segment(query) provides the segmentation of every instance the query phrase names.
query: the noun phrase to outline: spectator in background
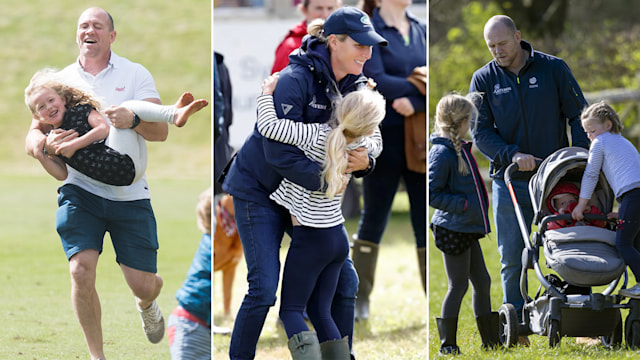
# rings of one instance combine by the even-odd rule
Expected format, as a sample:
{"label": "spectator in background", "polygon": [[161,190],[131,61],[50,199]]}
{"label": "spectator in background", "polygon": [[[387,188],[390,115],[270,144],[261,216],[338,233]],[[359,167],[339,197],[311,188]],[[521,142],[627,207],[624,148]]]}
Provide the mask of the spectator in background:
{"label": "spectator in background", "polygon": [[361,216],[357,237],[354,241],[352,258],[360,281],[356,302],[356,320],[367,320],[369,316],[369,297],[373,287],[379,246],[390,215],[393,201],[402,178],[409,197],[411,221],[415,236],[419,268],[423,288],[426,290],[426,161],[425,172],[417,172],[408,169],[405,153],[405,117],[426,110],[426,97],[407,79],[414,69],[426,65],[426,23],[407,11],[407,7],[411,4],[411,0],[381,0],[377,8],[373,9],[371,20],[376,31],[390,42],[387,47],[374,46],[371,59],[364,65],[364,74],[377,82],[377,89],[387,100],[386,115],[381,126],[384,147],[372,173],[363,179],[364,208]]}
{"label": "spectator in background", "polygon": [[214,197],[223,193],[221,185],[217,180],[220,175],[231,158],[234,150],[229,143],[229,129],[233,120],[232,95],[232,89],[230,77],[228,69],[224,62],[224,56],[217,52],[214,52],[214,79],[215,93],[214,99],[220,103],[216,102],[216,107],[214,107],[214,118],[217,134],[214,140]]}
{"label": "spectator in background", "polygon": [[168,320],[167,332],[169,340],[171,360],[204,360],[211,359],[211,296],[212,274],[211,270],[212,240],[211,234],[212,224],[212,189],[209,188],[200,194],[196,205],[197,225],[203,234],[197,250],[182,286],[175,294],[179,304],[173,311]]}
{"label": "spectator in background", "polygon": [[305,17],[303,21],[290,29],[288,33],[278,46],[275,53],[275,58],[271,73],[279,72],[286,67],[289,62],[289,54],[294,50],[299,48],[302,42],[302,38],[307,34],[307,27],[310,22],[316,18],[320,18],[324,20],[336,9],[342,5],[342,0],[305,0],[297,5],[299,9]]}

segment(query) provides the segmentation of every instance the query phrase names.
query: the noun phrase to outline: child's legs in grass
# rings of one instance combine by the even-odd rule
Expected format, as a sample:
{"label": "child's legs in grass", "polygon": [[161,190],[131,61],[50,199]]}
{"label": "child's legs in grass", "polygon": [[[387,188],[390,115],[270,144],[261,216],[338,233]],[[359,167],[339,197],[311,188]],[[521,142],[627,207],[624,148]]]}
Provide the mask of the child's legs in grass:
{"label": "child's legs in grass", "polygon": [[640,251],[634,246],[640,239],[640,189],[633,189],[625,194],[620,204],[618,216],[620,222],[616,234],[616,247],[623,256],[624,260],[631,270],[637,282],[640,281]]}
{"label": "child's legs in grass", "polygon": [[491,278],[486,267],[481,247],[479,241],[473,242],[468,250],[470,254],[470,267],[469,278],[473,288],[472,305],[474,313],[476,317],[486,315],[491,313],[491,297],[490,292],[491,282]]}
{"label": "child's legs in grass", "polygon": [[106,145],[119,152],[119,153],[129,155],[133,162],[135,169],[135,175],[132,183],[134,183],[140,179],[145,172],[147,163],[147,156],[145,140],[132,129],[119,129],[112,126],[111,125],[109,134],[106,141]]}
{"label": "child's legs in grass", "polygon": [[303,315],[304,308],[308,305],[307,310],[317,332],[320,342],[340,338],[340,333],[331,316],[331,304],[337,284],[340,271],[348,253],[348,240],[343,237],[342,225],[331,228],[312,228],[304,226],[294,226],[291,245],[287,257],[283,274],[281,297],[280,317],[287,333],[288,338],[299,332],[308,330]]}

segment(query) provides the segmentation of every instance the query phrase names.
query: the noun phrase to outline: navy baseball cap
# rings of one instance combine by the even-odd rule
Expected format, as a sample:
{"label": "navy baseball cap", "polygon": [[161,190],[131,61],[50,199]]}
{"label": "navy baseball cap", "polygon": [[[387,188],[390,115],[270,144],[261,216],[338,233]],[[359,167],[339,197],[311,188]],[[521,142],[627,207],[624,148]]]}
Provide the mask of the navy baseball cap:
{"label": "navy baseball cap", "polygon": [[333,11],[325,21],[323,29],[325,37],[332,34],[346,34],[359,44],[369,46],[378,45],[387,46],[388,42],[375,31],[368,15],[357,8],[349,6],[345,6]]}

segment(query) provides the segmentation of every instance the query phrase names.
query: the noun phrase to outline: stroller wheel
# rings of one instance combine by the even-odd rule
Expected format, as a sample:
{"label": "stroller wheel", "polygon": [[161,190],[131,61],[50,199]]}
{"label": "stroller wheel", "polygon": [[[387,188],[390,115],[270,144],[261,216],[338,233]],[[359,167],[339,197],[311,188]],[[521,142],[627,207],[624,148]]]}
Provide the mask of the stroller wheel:
{"label": "stroller wheel", "polygon": [[499,309],[499,342],[505,347],[512,347],[517,343],[518,339],[518,323],[517,314],[514,306],[509,303],[504,303]]}
{"label": "stroller wheel", "polygon": [[560,324],[559,320],[555,319],[550,319],[549,322],[548,339],[549,337],[549,347],[554,347],[558,345],[559,345],[561,337],[560,334]]}

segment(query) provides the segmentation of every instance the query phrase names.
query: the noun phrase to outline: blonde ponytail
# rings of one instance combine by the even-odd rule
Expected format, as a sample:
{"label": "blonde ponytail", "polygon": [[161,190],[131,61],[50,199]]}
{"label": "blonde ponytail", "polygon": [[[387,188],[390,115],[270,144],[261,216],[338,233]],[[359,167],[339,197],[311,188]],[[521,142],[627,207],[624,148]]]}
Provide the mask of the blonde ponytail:
{"label": "blonde ponytail", "polygon": [[330,132],[327,139],[326,158],[323,167],[323,179],[326,183],[327,187],[326,194],[327,198],[333,198],[339,193],[349,180],[349,177],[345,174],[347,166],[347,155],[346,151],[347,147],[347,141],[344,132],[344,127],[340,125]]}
{"label": "blonde ponytail", "polygon": [[340,192],[350,179],[345,173],[347,166],[347,137],[354,141],[359,141],[362,137],[371,135],[379,125],[385,115],[385,99],[377,92],[366,87],[350,93],[336,102],[333,117],[338,124],[328,135],[326,151],[327,155],[323,164],[323,178],[327,186],[326,196],[331,199]]}

